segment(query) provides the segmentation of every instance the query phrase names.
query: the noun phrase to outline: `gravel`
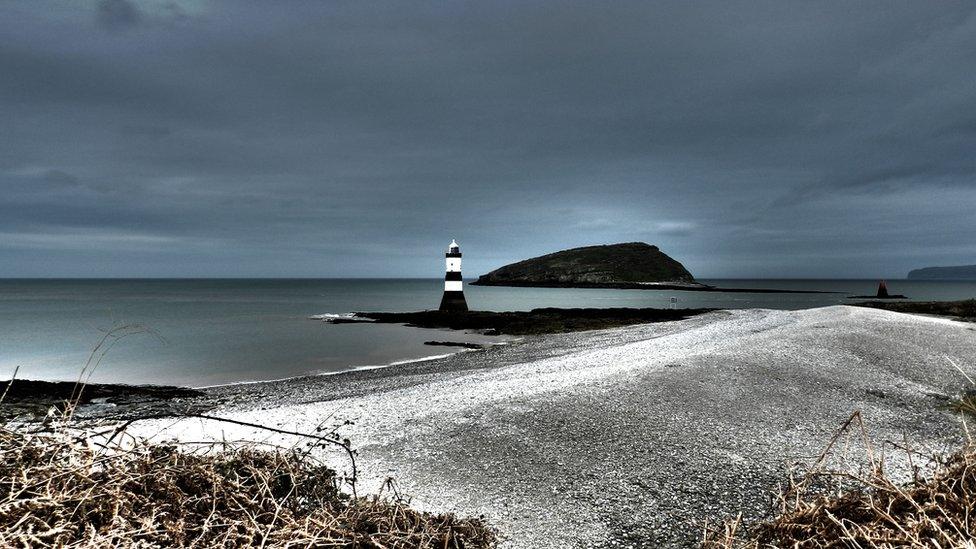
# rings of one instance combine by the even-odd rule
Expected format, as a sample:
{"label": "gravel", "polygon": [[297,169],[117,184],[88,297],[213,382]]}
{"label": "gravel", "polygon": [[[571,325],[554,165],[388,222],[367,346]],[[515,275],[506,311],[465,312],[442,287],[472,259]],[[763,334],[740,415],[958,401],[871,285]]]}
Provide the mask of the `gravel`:
{"label": "gravel", "polygon": [[[968,369],[976,363],[976,330],[972,324],[848,306],[837,306],[801,311],[745,310],[715,312],[681,321],[590,332],[527,338],[483,351],[465,352],[443,359],[348,374],[212,389],[218,415],[304,432],[335,424],[359,451],[360,491],[375,491],[388,476],[421,508],[485,516],[502,532],[504,547],[696,547],[706,519],[710,524],[742,514],[748,522],[771,514],[771,499],[792,464],[814,461],[839,426],[858,409],[879,450],[889,441],[942,452],[961,441],[960,420],[939,407],[968,383],[945,357]],[[187,419],[136,424],[138,433],[156,438],[253,440],[292,445],[296,440],[230,425]],[[863,452],[854,436],[836,463],[863,463]],[[889,446],[890,469],[907,474],[905,461]],[[347,467],[337,454],[329,457],[339,469]]]}

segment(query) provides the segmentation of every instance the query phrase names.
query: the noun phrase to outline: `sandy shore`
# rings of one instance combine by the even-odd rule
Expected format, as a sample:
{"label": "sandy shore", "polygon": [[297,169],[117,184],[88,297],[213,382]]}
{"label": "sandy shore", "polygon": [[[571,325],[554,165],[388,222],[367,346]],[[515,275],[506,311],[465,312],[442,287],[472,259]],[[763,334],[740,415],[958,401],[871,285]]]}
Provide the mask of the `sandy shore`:
{"label": "sandy shore", "polygon": [[[422,507],[485,516],[500,529],[507,547],[693,547],[701,532],[701,521],[733,517],[741,510],[748,520],[768,513],[771,494],[792,462],[812,460],[853,410],[861,410],[875,441],[910,441],[914,446],[942,449],[955,444],[962,434],[958,419],[937,408],[967,383],[944,357],[972,370],[976,365],[976,328],[972,324],[845,306],[800,311],[745,310],[711,313],[681,321],[591,332],[530,338],[518,343],[427,362],[346,375],[223,388],[216,395],[223,404],[213,414],[304,432],[350,421],[341,431],[359,451],[362,490],[375,490],[388,475]],[[262,440],[290,446],[295,440],[223,424],[186,420],[138,423],[137,433],[158,438]]]}

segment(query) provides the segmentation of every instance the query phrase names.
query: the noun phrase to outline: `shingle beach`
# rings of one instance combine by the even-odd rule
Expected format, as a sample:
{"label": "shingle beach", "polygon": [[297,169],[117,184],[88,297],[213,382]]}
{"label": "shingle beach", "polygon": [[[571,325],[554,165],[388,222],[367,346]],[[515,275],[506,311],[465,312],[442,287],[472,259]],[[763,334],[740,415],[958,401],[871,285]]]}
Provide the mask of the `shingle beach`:
{"label": "shingle beach", "polygon": [[[360,493],[377,490],[388,476],[421,508],[485,516],[502,533],[505,547],[695,547],[704,523],[734,518],[741,511],[746,521],[767,515],[772,495],[792,463],[814,461],[840,425],[857,410],[880,449],[888,440],[937,451],[957,443],[964,433],[959,419],[941,408],[948,398],[966,388],[967,379],[948,362],[949,358],[972,375],[976,364],[976,325],[941,319],[844,306],[797,311],[751,310],[719,311],[681,321],[579,333],[534,337],[481,351],[383,369],[218,389],[214,394],[223,404],[212,414],[300,432],[351,422],[339,431],[359,451]],[[258,440],[291,446],[301,440],[221,423],[188,419],[142,422],[132,431],[153,438]],[[895,451],[889,449],[892,468],[905,467]],[[336,454],[335,467],[346,466]],[[855,446],[850,459],[859,460]]]}

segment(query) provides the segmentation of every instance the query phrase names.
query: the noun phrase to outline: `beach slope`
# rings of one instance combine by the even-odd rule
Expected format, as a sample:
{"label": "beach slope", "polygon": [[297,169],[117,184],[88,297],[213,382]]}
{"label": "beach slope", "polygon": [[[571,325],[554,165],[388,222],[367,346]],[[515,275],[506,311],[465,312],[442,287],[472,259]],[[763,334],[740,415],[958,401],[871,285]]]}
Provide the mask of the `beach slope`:
{"label": "beach slope", "polygon": [[[507,547],[696,547],[703,522],[731,518],[741,511],[747,522],[768,515],[771,496],[791,463],[812,461],[851,412],[860,410],[875,441],[910,441],[915,447],[940,449],[959,441],[962,432],[957,418],[939,408],[967,383],[945,357],[967,368],[976,365],[976,331],[971,324],[864,308],[838,306],[802,311],[741,310],[715,312],[676,322],[532,338],[520,343],[360,377],[329,376],[317,390],[315,380],[227,390],[225,407],[213,414],[308,433],[320,425],[349,423],[340,431],[359,449],[360,490],[375,490],[389,476],[422,507],[485,517],[499,528]],[[287,445],[297,441],[281,436],[195,419],[144,422],[137,431],[156,438],[264,440]],[[858,460],[856,440],[850,458]],[[894,469],[905,465],[893,458]]]}

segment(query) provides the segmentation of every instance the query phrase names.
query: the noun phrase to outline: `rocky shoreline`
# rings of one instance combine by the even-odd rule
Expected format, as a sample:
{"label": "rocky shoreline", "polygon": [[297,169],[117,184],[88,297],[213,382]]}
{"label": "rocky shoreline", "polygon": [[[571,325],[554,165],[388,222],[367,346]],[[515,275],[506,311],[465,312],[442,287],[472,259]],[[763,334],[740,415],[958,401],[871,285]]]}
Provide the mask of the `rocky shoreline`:
{"label": "rocky shoreline", "polygon": [[781,293],[798,294],[821,294],[840,293],[831,291],[757,288],[726,288],[713,286],[695,282],[691,283],[679,282],[567,282],[541,281],[519,281],[515,280],[499,281],[484,281],[479,279],[468,284],[478,286],[534,287],[553,288],[616,289],[645,290],[671,290],[705,292],[777,294]]}
{"label": "rocky shoreline", "polygon": [[[276,387],[293,387],[300,396],[303,387],[319,389],[349,382],[354,386],[357,379],[372,379],[398,375],[405,371],[415,371],[434,359],[365,370],[354,370],[322,376],[303,376],[282,380],[217,386],[198,389],[170,386],[111,384],[87,384],[81,392],[75,416],[80,421],[112,420],[207,411],[223,405],[264,394]],[[540,335],[609,328],[643,323],[676,321],[710,311],[706,309],[667,310],[663,309],[552,309],[502,313],[479,311],[458,314],[429,311],[409,313],[363,313],[325,318],[325,322],[337,324],[363,322],[394,323],[427,328],[445,328],[453,330],[477,330],[490,335]],[[0,409],[0,421],[20,420],[33,421],[45,417],[51,409],[63,410],[76,391],[76,382],[59,381],[14,380]],[[484,345],[452,341],[430,340],[425,345],[458,349],[467,352],[486,352],[497,344]],[[324,394],[313,390],[306,399],[325,398]],[[8,384],[1,384],[1,393]]]}
{"label": "rocky shoreline", "polygon": [[540,308],[529,311],[496,312],[492,311],[466,311],[462,312],[433,310],[413,312],[357,312],[350,316],[334,316],[322,319],[325,323],[341,324],[363,322],[391,323],[423,328],[445,328],[453,330],[475,330],[487,335],[536,335],[601,329],[647,323],[676,321],[713,311],[712,309],[603,308]]}
{"label": "rocky shoreline", "polygon": [[[366,370],[261,383],[212,387],[172,398],[175,404],[209,410],[211,415],[300,432],[335,427],[357,448],[362,490],[371,492],[389,476],[423,509],[485,517],[503,533],[503,547],[697,547],[704,519],[713,524],[741,513],[747,522],[770,516],[769,496],[782,481],[789,464],[815,458],[848,414],[860,410],[875,441],[909,439],[915,448],[939,448],[957,443],[961,435],[958,421],[943,405],[967,383],[945,360],[947,356],[970,371],[976,360],[976,333],[965,323],[848,306],[835,306],[801,311],[740,310],[708,312],[680,320],[593,331],[526,336],[516,341],[437,359]],[[258,440],[290,447],[295,439],[204,420],[172,418],[135,422],[130,432],[160,440]],[[907,463],[894,458],[888,472],[908,475]],[[854,440],[854,455],[836,459],[863,459]]]}
{"label": "rocky shoreline", "polygon": [[84,419],[107,418],[117,419],[178,412],[206,407],[205,394],[202,390],[172,386],[108,384],[87,384],[81,389],[76,382],[27,380],[14,379],[0,384],[0,391],[4,396],[0,411],[0,422],[20,419],[31,420],[45,417],[52,409],[56,412],[65,410],[69,401],[77,403],[79,417]]}
{"label": "rocky shoreline", "polygon": [[932,315],[972,322],[976,322],[976,299],[949,301],[905,302],[890,302],[873,300],[854,304],[858,306],[873,308],[905,313]]}

